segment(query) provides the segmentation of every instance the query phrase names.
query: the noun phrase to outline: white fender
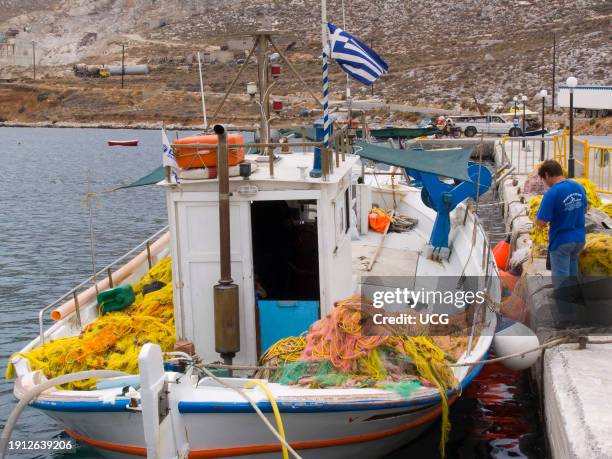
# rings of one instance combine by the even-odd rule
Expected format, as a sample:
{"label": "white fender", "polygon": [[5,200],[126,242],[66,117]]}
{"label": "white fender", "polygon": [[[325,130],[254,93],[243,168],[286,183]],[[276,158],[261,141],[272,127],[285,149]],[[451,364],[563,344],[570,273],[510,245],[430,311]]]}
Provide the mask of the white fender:
{"label": "white fender", "polygon": [[[501,322],[501,327],[495,334],[493,341],[496,357],[504,357],[521,352],[532,350],[540,345],[539,339],[531,329],[519,322],[504,318]],[[506,367],[513,370],[523,370],[532,366],[537,360],[540,355],[540,351],[533,351],[520,356],[512,357],[501,362]]]}

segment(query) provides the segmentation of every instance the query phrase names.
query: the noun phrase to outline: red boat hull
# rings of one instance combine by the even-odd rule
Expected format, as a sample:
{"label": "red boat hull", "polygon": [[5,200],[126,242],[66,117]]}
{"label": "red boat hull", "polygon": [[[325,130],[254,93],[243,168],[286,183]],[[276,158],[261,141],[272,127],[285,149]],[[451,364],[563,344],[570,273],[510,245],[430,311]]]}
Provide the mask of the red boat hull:
{"label": "red boat hull", "polygon": [[109,146],[137,146],[139,141],[137,140],[117,141],[111,140],[107,140]]}

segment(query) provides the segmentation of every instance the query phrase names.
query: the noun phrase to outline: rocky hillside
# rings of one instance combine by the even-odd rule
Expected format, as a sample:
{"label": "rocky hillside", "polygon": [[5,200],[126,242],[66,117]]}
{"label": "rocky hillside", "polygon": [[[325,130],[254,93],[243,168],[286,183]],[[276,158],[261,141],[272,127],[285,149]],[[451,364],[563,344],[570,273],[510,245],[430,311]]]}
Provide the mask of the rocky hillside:
{"label": "rocky hillside", "polygon": [[[375,85],[375,94],[381,98],[417,105],[458,109],[472,107],[475,96],[482,104],[504,104],[515,94],[533,95],[542,88],[551,89],[553,33],[557,38],[557,81],[561,82],[572,73],[582,84],[612,84],[612,60],[610,28],[612,20],[612,3],[607,0],[469,0],[458,2],[442,2],[430,0],[344,0],[346,29],[372,45],[390,63],[390,73]],[[193,63],[193,53],[212,45],[223,45],[230,35],[260,28],[283,31],[278,41],[284,46],[295,41],[289,54],[311,85],[319,86],[319,66],[320,2],[313,0],[0,0],[0,32],[11,29],[18,30],[20,39],[36,41],[41,65],[64,67],[78,61],[107,63],[118,62],[121,42],[128,45],[128,61],[150,63],[154,73],[167,76],[166,84],[176,84],[172,70],[178,66]],[[205,67],[210,90],[222,91],[236,64]],[[328,0],[329,20],[341,26],[343,22],[341,0]],[[339,98],[343,89],[343,76],[334,65],[332,89]],[[285,93],[301,91],[299,83],[279,83],[278,90]],[[179,80],[187,91],[197,89],[197,80],[193,76]],[[367,94],[370,90],[354,83],[353,95]],[[12,75],[15,71],[5,67],[2,71]]]}

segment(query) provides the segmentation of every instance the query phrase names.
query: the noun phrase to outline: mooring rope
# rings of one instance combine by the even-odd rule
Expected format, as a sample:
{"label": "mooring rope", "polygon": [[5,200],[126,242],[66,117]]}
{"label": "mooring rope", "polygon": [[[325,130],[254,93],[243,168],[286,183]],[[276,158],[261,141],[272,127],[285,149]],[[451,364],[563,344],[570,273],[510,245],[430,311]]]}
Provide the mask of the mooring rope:
{"label": "mooring rope", "polygon": [[460,367],[478,365],[482,364],[483,365],[496,363],[505,361],[506,360],[517,357],[521,357],[527,354],[563,344],[575,343],[594,344],[612,344],[612,340],[592,340],[586,337],[566,336],[553,339],[541,345],[526,351],[522,351],[505,356],[492,359],[482,360],[478,361],[449,364],[450,367]]}
{"label": "mooring rope", "polygon": [[293,455],[295,459],[301,459],[301,457],[291,446],[274,426],[270,422],[266,417],[253,399],[242,390],[229,384],[222,379],[213,374],[212,372],[203,366],[193,364],[193,367],[202,371],[217,383],[227,388],[236,392],[250,404],[256,413],[269,430],[274,435],[284,448],[285,448]]}

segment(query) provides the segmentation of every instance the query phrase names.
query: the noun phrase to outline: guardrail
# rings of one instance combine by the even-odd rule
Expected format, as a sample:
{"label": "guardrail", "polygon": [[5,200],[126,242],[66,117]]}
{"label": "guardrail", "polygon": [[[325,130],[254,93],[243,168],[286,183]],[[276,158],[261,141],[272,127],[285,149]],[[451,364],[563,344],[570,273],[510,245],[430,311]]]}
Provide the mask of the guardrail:
{"label": "guardrail", "polygon": [[53,302],[42,308],[39,312],[39,336],[40,345],[44,344],[44,313],[53,307],[63,302],[72,296],[75,301],[75,313],[80,326],[81,326],[78,299],[78,291],[90,283],[92,286],[96,284],[95,280],[100,276],[104,274],[108,275],[109,283],[111,289],[113,285],[112,278],[112,268],[140,249],[146,246],[150,266],[151,266],[150,245],[152,241],[156,239],[168,230],[168,225],[160,230],[97,272],[96,274],[89,277]]}
{"label": "guardrail", "polygon": [[529,174],[537,164],[545,159],[553,159],[556,151],[555,146],[555,136],[541,137],[530,136],[520,137],[514,137],[504,136],[501,140],[501,144],[505,162],[508,162],[515,167],[515,173],[520,175],[525,174]]}
{"label": "guardrail", "polygon": [[[560,134],[549,137],[503,137],[501,143],[504,160],[516,167],[515,174],[529,174],[538,163],[543,159],[553,159],[557,161],[566,169],[568,168],[569,146],[569,133],[567,130]],[[612,194],[612,146],[593,145],[586,139],[574,137],[574,152],[575,176],[591,180],[595,184],[597,193]]]}
{"label": "guardrail", "polygon": [[612,167],[611,162],[612,150],[612,146],[591,145],[588,140],[574,138],[574,149],[576,154],[576,146],[582,147],[584,161],[581,163],[584,170],[584,176],[593,182],[598,193],[612,194]]}

